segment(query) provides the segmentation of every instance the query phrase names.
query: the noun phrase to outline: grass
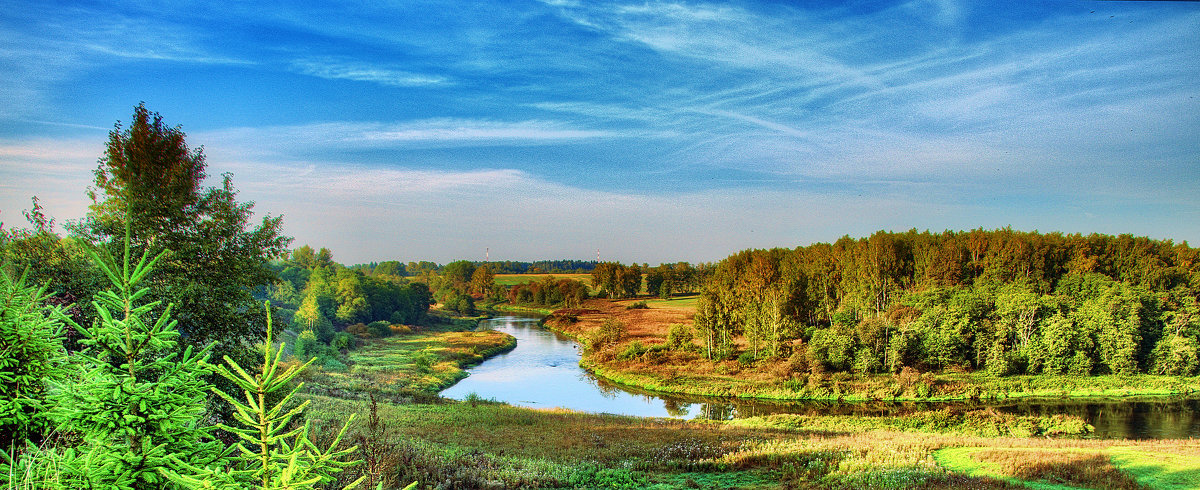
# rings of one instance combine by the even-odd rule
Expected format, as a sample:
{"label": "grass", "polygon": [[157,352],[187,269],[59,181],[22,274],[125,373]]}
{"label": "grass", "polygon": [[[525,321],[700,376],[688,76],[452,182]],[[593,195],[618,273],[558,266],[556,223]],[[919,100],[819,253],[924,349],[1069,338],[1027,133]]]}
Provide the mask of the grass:
{"label": "grass", "polygon": [[[310,392],[349,398],[361,398],[370,393],[390,398],[426,398],[466,377],[465,369],[497,354],[510,350],[516,346],[515,337],[495,331],[424,330],[408,334],[373,340],[349,353],[350,367],[346,372],[332,372],[313,368],[303,376]],[[443,325],[443,328],[459,328],[452,325]]]}
{"label": "grass", "polygon": [[584,273],[580,274],[572,273],[566,273],[562,274],[498,274],[494,276],[495,283],[500,286],[509,286],[534,282],[539,282],[547,277],[562,278],[576,280],[590,285],[591,275]]}
{"label": "grass", "polygon": [[[381,405],[379,415],[393,425],[392,442],[399,448],[394,455],[411,463],[399,481],[452,482],[455,488],[1014,488],[1145,488],[1196,488],[1200,445],[1193,441],[1122,441],[1036,437],[986,436],[971,417],[949,418],[938,412],[914,414],[915,423],[865,416],[777,416],[728,422],[682,421],[529,409],[479,401],[472,403]],[[313,418],[338,417],[364,409],[364,403],[318,396],[309,409]]]}
{"label": "grass", "polygon": [[1114,446],[1107,451],[1114,465],[1134,476],[1139,483],[1155,488],[1175,490],[1200,487],[1200,442],[1190,441],[1186,444],[1163,443],[1159,446]]}
{"label": "grass", "polygon": [[699,296],[698,294],[683,295],[675,296],[669,299],[664,299],[658,298],[645,300],[647,304],[650,308],[672,308],[689,310],[694,314]]}
{"label": "grass", "polygon": [[[840,415],[775,415],[722,422],[643,418],[514,407],[469,396],[465,402],[437,399],[435,392],[461,375],[462,368],[513,346],[511,337],[495,332],[466,332],[448,324],[438,328],[378,341],[353,352],[348,373],[311,373],[314,398],[307,415],[316,434],[330,434],[352,413],[359,413],[347,439],[372,453],[372,463],[347,472],[347,478],[371,471],[390,488],[418,480],[424,488],[758,488],[983,488],[1196,488],[1200,477],[1200,443],[1191,440],[1123,441],[1074,438],[1089,429],[1082,419],[1065,415],[1019,416],[987,410],[919,410],[896,416]],[[613,362],[595,366],[601,371],[614,364],[624,369],[611,374],[618,379],[632,371],[645,370],[644,378],[681,387],[751,391],[750,386],[769,386],[796,391],[810,385],[768,363],[743,368],[734,363],[708,363],[691,354],[666,352],[666,362],[639,359],[624,365]],[[686,310],[656,307],[629,310],[614,301],[607,311],[583,315],[560,329],[581,339],[591,334],[589,324],[608,315],[622,315],[630,339],[655,346],[658,324],[686,320]],[[942,378],[922,375],[905,381],[882,377],[865,385],[874,391],[891,383],[928,383],[936,395],[975,385],[968,374]],[[1056,390],[1112,392],[1113,387],[1131,384],[1131,378],[1087,380],[1055,379]],[[855,379],[830,377],[816,387],[838,393],[853,393]],[[1011,394],[1039,388],[1029,380],[1007,378]],[[1135,378],[1149,389],[1171,388],[1179,380]],[[361,398],[372,394],[403,403],[379,403],[374,410]],[[670,370],[680,363],[694,363],[694,371]]]}
{"label": "grass", "polygon": [[1131,446],[1121,444],[1094,448],[1063,447],[1057,448],[1021,447],[1007,448],[983,447],[957,447],[938,450],[934,456],[942,465],[952,470],[974,475],[983,475],[1026,484],[1035,488],[1166,489],[1188,489],[1200,487],[1200,444],[1193,441],[1153,441]]}

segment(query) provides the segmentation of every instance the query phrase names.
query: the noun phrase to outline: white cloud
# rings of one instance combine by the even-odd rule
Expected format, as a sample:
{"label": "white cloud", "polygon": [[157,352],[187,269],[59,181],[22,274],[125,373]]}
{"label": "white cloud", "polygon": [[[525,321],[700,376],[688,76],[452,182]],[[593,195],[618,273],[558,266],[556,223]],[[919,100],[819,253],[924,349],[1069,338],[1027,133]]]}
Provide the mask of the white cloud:
{"label": "white cloud", "polygon": [[509,122],[485,120],[441,118],[397,123],[365,122],[334,122],[254,128],[247,127],[198,132],[192,135],[193,139],[206,142],[207,147],[258,155],[288,155],[292,158],[301,158],[313,151],[334,149],[416,148],[503,145],[510,146],[541,145],[602,138],[623,137],[628,135],[611,131],[579,128],[562,122],[533,120]]}
{"label": "white cloud", "polygon": [[412,72],[360,61],[323,58],[319,59],[302,59],[293,61],[291,65],[293,69],[303,74],[328,79],[342,79],[376,83],[389,86],[402,87],[412,87],[436,85],[444,85],[452,82],[446,77]]}

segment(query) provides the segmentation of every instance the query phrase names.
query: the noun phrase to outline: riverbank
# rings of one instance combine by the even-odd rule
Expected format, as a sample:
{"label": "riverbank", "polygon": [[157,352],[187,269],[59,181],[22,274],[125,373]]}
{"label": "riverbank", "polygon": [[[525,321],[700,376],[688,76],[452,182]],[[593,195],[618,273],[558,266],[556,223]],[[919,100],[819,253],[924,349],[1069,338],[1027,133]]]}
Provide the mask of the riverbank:
{"label": "riverbank", "polygon": [[428,488],[752,488],[956,488],[1011,489],[1037,482],[1040,488],[1056,488],[1064,482],[1083,488],[1190,488],[1179,483],[1200,481],[1200,443],[1193,441],[1120,441],[1046,437],[1082,428],[1080,420],[1067,417],[1016,417],[987,412],[928,411],[901,417],[779,415],[726,422],[686,421],[520,408],[478,400],[440,404],[379,404],[375,419],[386,422],[383,430],[367,431],[371,408],[363,403],[317,396],[309,409],[317,419],[359,413],[351,434],[369,434],[357,444],[386,449],[378,462],[398,481],[419,481]]}
{"label": "riverbank", "polygon": [[516,347],[516,339],[509,335],[494,331],[473,331],[479,319],[458,319],[454,321],[442,321],[409,333],[381,339],[372,339],[348,353],[350,364],[345,370],[308,369],[301,377],[310,393],[353,399],[365,398],[370,395],[397,401],[430,400],[437,398],[437,393],[467,376],[466,369],[497,355],[507,352]]}
{"label": "riverbank", "polygon": [[[375,471],[388,486],[417,480],[425,488],[751,488],[1020,488],[1032,481],[1046,489],[1064,481],[1090,488],[1176,488],[1163,483],[1200,480],[1200,443],[1188,440],[1134,442],[1076,438],[1091,431],[1084,418],[1060,414],[1013,415],[990,409],[920,409],[900,415],[770,415],[722,422],[633,417],[513,407],[469,396],[461,403],[436,397],[439,384],[423,377],[472,352],[481,354],[509,347],[500,331],[422,331],[373,343],[354,364],[378,369],[358,371],[348,377],[371,379],[373,384],[344,385],[330,396],[314,396],[308,411],[314,434],[332,434],[351,413],[359,414],[345,439],[359,446],[372,462],[348,473]],[[390,403],[371,404],[362,400],[366,395],[399,394],[382,398]],[[393,383],[405,389],[391,393],[379,388]],[[1081,465],[1100,469],[1081,473]],[[1162,465],[1149,465],[1146,461],[1165,461]],[[430,364],[421,369],[422,355]]]}
{"label": "riverbank", "polygon": [[671,324],[690,324],[694,313],[686,308],[662,308],[630,309],[628,302],[592,300],[585,305],[586,310],[569,311],[546,318],[545,327],[575,339],[587,347],[605,321],[616,321],[625,328],[619,340],[587,350],[579,364],[598,377],[619,385],[662,393],[785,401],[794,400],[893,401],[1005,400],[1027,398],[1117,398],[1200,394],[1200,377],[1180,377],[1147,375],[1099,376],[1033,375],[995,377],[980,373],[922,373],[909,369],[897,374],[858,375],[844,372],[828,374],[808,370],[801,359],[768,359],[746,364],[733,360],[711,361],[701,356],[696,348],[667,348],[667,335]]}

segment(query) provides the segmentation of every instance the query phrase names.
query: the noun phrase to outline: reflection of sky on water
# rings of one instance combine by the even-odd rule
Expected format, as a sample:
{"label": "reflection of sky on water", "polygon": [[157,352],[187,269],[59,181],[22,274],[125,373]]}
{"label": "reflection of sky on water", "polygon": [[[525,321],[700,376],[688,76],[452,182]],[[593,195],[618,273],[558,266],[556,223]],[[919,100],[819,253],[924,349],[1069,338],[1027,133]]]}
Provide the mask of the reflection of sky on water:
{"label": "reflection of sky on water", "polygon": [[1177,438],[1200,437],[1200,398],[1139,401],[1121,400],[1031,400],[985,403],[975,402],[927,403],[842,403],[823,401],[776,403],[653,394],[619,386],[598,379],[579,368],[580,350],[576,343],[539,326],[534,318],[502,317],[488,321],[484,326],[513,335],[517,340],[517,347],[508,353],[492,358],[469,370],[470,376],[441,393],[448,398],[461,399],[470,393],[520,406],[539,408],[561,407],[586,412],[661,417],[691,418],[698,417],[720,420],[778,413],[878,415],[898,415],[916,410],[937,410],[950,406],[964,410],[981,409],[990,406],[1003,412],[1033,415],[1064,413],[1080,416],[1096,427],[1096,436],[1110,438]]}
{"label": "reflection of sky on water", "polygon": [[517,339],[517,349],[491,359],[469,370],[470,376],[444,391],[441,395],[459,400],[471,392],[485,399],[494,399],[516,405],[540,408],[562,407],[580,411],[666,417],[687,417],[690,411],[688,403],[667,402],[652,396],[631,393],[599,381],[578,367],[580,352],[578,345],[538,326],[537,320],[517,317],[500,317],[489,321],[485,327],[508,333]]}

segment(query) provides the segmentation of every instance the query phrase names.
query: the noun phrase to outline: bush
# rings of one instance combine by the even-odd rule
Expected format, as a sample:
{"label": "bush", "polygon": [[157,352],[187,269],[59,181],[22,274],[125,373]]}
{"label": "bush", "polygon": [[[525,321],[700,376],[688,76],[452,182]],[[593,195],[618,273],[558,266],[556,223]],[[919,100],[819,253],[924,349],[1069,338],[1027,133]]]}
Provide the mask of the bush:
{"label": "bush", "polygon": [[0,271],[0,346],[4,346],[0,364],[0,400],[6,400],[0,407],[0,447],[8,448],[22,439],[39,440],[42,432],[49,428],[44,405],[47,379],[59,375],[65,357],[63,347],[61,323],[52,316],[58,310],[42,306],[47,298],[44,289],[26,286],[24,275],[13,282],[5,271]]}
{"label": "bush", "polygon": [[757,359],[752,352],[746,351],[739,355],[737,359],[738,364],[743,367],[749,367],[754,365]]}
{"label": "bush", "polygon": [[344,330],[347,333],[359,338],[367,338],[371,336],[367,329],[367,326],[361,323],[357,323],[346,327]]}
{"label": "bush", "polygon": [[638,358],[647,352],[647,348],[639,341],[632,341],[618,356],[618,358],[624,360],[630,360]]}
{"label": "bush", "polygon": [[640,309],[650,309],[646,301],[639,301],[631,304],[626,307],[627,310]]}
{"label": "bush", "polygon": [[433,353],[428,350],[422,350],[417,352],[413,356],[413,363],[419,372],[424,373],[430,373],[435,360]]}
{"label": "bush", "polygon": [[626,330],[624,324],[613,318],[606,318],[591,339],[589,347],[594,350],[609,344],[615,343],[621,340],[624,336]]}
{"label": "bush", "polygon": [[321,365],[323,370],[334,372],[343,372],[349,369],[347,365],[336,358],[328,357],[322,359]]}
{"label": "bush", "polygon": [[330,346],[337,350],[350,349],[354,344],[354,336],[347,332],[336,332],[330,344]]}
{"label": "bush", "polygon": [[667,340],[667,344],[671,349],[683,351],[691,351],[695,349],[693,342],[694,338],[694,332],[689,324],[671,324],[668,329]]}
{"label": "bush", "polygon": [[389,336],[392,334],[389,322],[385,321],[376,321],[367,325],[366,329],[372,337],[379,338],[384,338]]}
{"label": "bush", "polygon": [[406,325],[394,324],[389,326],[390,331],[394,335],[401,335],[413,333],[413,329]]}
{"label": "bush", "polygon": [[304,330],[297,338],[292,350],[294,357],[301,360],[306,360],[313,357],[318,353],[320,344],[317,340],[315,333],[311,330]]}
{"label": "bush", "polygon": [[452,311],[467,315],[473,315],[475,312],[475,305],[474,300],[471,296],[464,294],[459,294],[449,299],[443,304],[443,308]]}
{"label": "bush", "polygon": [[1160,340],[1153,351],[1152,357],[1154,362],[1152,372],[1156,374],[1179,376],[1190,376],[1196,374],[1200,364],[1197,353],[1200,349],[1196,339],[1179,335],[1169,335]]}

